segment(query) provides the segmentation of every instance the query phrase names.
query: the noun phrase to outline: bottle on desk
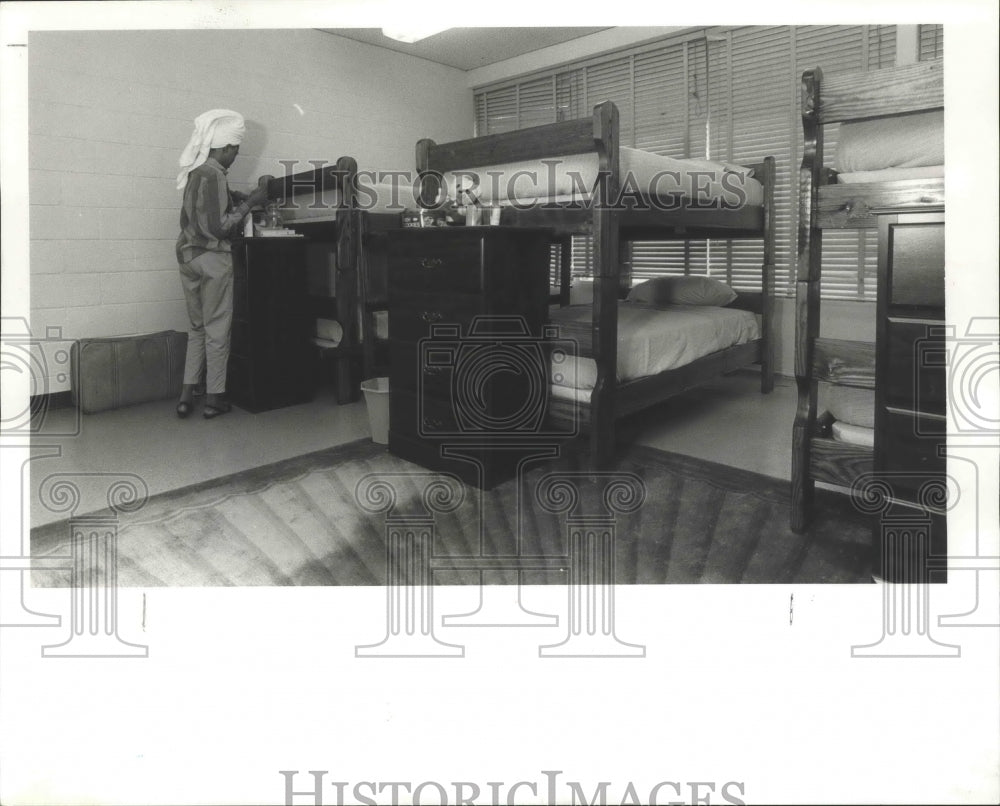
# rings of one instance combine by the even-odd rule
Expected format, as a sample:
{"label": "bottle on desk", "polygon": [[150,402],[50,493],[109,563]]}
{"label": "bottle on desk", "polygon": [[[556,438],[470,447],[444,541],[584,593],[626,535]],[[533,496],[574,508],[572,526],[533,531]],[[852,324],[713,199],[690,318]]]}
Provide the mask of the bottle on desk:
{"label": "bottle on desk", "polygon": [[269,201],[266,208],[266,226],[270,229],[281,229],[283,225],[283,219],[277,201]]}

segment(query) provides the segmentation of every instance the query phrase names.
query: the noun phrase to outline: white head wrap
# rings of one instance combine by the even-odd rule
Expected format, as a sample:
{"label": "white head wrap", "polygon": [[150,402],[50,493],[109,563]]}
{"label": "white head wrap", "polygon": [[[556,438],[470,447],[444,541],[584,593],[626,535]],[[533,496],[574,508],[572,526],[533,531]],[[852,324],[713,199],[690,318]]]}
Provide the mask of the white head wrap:
{"label": "white head wrap", "polygon": [[194,121],[194,131],[179,160],[182,169],[177,178],[177,186],[179,190],[184,188],[190,172],[206,161],[210,149],[241,144],[246,131],[244,117],[235,111],[224,109],[212,109],[198,116]]}

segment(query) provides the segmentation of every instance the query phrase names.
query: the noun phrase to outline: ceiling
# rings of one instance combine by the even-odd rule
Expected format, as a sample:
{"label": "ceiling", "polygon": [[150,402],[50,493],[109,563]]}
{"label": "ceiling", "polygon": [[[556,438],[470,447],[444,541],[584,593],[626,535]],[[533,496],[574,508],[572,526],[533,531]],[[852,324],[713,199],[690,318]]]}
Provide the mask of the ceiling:
{"label": "ceiling", "polygon": [[320,29],[325,32],[412,55],[455,68],[467,71],[604,30],[607,27],[501,27],[479,28],[450,28],[412,44],[403,43],[384,36],[379,28],[342,28]]}

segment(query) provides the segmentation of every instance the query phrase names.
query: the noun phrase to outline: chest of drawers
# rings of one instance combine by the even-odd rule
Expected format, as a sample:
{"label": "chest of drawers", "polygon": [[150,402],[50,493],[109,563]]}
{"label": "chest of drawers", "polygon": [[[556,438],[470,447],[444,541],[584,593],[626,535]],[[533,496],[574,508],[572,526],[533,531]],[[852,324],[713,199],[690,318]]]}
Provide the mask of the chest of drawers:
{"label": "chest of drawers", "polygon": [[537,434],[547,395],[547,366],[542,339],[548,304],[548,274],[551,232],[542,228],[458,227],[427,229],[402,229],[387,234],[387,255],[390,351],[390,452],[425,467],[454,473],[467,482],[488,488],[513,474],[520,454],[509,443]]}
{"label": "chest of drawers", "polygon": [[[944,258],[944,211],[918,212],[888,210],[877,213],[879,233],[876,353],[876,393],[874,471],[888,495],[887,506],[875,526],[876,574],[889,581],[918,581],[913,570],[931,565],[940,569],[947,554],[945,475],[946,399],[946,352]],[[944,581],[945,573],[936,571],[930,581]]]}

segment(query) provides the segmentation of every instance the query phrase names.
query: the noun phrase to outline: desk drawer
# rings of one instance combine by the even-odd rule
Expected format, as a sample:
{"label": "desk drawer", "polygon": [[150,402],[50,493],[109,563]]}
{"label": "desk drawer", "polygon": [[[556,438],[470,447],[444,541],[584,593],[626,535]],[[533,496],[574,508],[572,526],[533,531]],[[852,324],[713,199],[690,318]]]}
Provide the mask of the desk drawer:
{"label": "desk drawer", "polygon": [[892,317],[888,319],[886,326],[887,350],[885,400],[888,405],[930,413],[944,415],[946,410],[946,354],[942,324],[925,321],[906,320]]}
{"label": "desk drawer", "polygon": [[429,292],[446,289],[460,293],[481,293],[486,287],[482,243],[481,239],[464,237],[447,239],[429,238],[425,241],[409,239],[405,242],[391,241],[388,262],[389,289]]}

